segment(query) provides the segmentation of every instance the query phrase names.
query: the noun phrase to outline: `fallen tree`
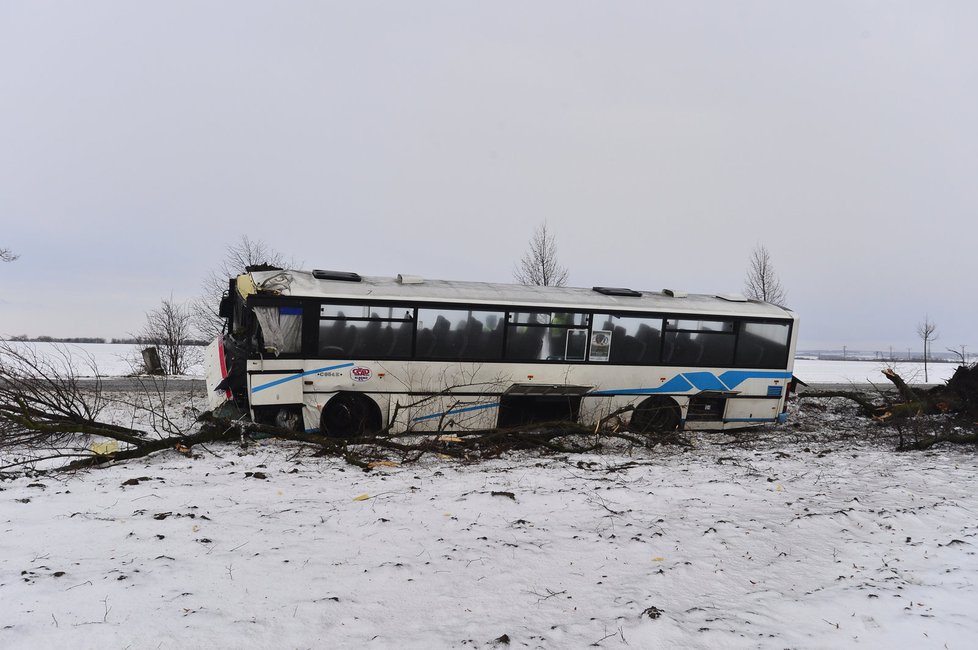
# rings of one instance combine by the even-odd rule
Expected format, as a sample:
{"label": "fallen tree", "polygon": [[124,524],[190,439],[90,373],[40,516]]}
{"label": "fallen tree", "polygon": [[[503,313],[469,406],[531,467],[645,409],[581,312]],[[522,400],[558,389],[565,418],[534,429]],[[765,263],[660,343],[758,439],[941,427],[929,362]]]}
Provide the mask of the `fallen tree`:
{"label": "fallen tree", "polygon": [[[5,458],[0,470],[49,464],[62,469],[73,469],[144,456],[168,448],[188,448],[194,444],[232,438],[236,433],[228,426],[225,431],[201,430],[193,432],[180,424],[170,412],[171,397],[166,379],[153,378],[138,382],[139,388],[132,394],[110,400],[104,390],[100,374],[92,358],[62,346],[55,346],[42,355],[35,346],[0,341],[0,450]],[[131,421],[145,423],[145,428],[119,424],[106,415],[108,410],[115,411],[117,421],[126,413]],[[81,371],[77,360],[79,353],[84,359]]]}
{"label": "fallen tree", "polygon": [[[430,453],[466,462],[495,457],[514,450],[536,449],[554,453],[581,453],[595,450],[612,440],[631,446],[652,447],[661,444],[687,444],[676,432],[653,432],[638,434],[625,431],[619,416],[630,410],[628,406],[605,417],[593,428],[570,422],[537,423],[504,429],[451,432],[442,431],[393,433],[389,428],[373,434],[342,438],[331,438],[269,423],[253,422],[243,414],[194,413],[192,417],[178,417],[171,413],[167,378],[153,376],[137,380],[137,390],[126,396],[106,396],[96,365],[90,358],[83,382],[69,350],[57,347],[54,355],[40,355],[34,347],[0,343],[0,455],[0,471],[21,468],[71,470],[134,459],[171,448],[192,455],[194,446],[219,441],[240,441],[255,436],[269,436],[314,445],[317,454],[338,456],[365,470],[381,464],[413,462]],[[130,427],[110,421],[105,412],[110,410],[130,412]]]}
{"label": "fallen tree", "polygon": [[803,394],[807,398],[843,397],[855,402],[863,413],[881,425],[892,427],[898,434],[898,450],[925,450],[939,443],[969,444],[978,443],[978,368],[978,364],[967,366],[959,366],[951,378],[945,384],[922,391],[913,388],[891,367],[882,371],[885,378],[893,385],[895,393],[878,390],[875,396],[858,391],[808,391]]}

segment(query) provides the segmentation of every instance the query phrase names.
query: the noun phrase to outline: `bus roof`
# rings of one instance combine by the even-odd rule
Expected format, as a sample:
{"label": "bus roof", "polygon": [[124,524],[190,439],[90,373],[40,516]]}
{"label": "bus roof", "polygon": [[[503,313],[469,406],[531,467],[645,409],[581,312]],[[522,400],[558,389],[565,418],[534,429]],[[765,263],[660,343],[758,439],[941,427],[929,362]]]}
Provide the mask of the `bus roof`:
{"label": "bus roof", "polygon": [[249,274],[258,293],[275,292],[279,295],[293,297],[347,300],[370,300],[478,304],[510,306],[528,305],[560,309],[623,312],[627,311],[684,314],[713,314],[723,316],[788,319],[796,318],[791,310],[760,301],[734,300],[714,295],[690,294],[675,297],[662,291],[641,291],[639,296],[608,295],[590,288],[528,286],[513,284],[434,280],[403,276],[405,281],[390,277],[361,277],[359,281],[315,278],[310,271],[283,270],[279,271],[255,271]]}

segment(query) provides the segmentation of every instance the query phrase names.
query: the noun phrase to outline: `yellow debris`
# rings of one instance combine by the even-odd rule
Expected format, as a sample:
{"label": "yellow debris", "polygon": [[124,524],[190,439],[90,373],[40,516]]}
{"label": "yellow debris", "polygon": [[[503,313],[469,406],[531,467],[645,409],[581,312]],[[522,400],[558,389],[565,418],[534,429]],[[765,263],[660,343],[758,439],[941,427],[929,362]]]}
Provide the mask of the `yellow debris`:
{"label": "yellow debris", "polygon": [[369,499],[370,498],[369,494],[362,494],[355,497],[353,497],[353,501],[364,501]]}
{"label": "yellow debris", "polygon": [[373,461],[368,463],[368,468],[372,469],[379,467],[398,467],[399,465],[398,463],[391,461],[384,460],[380,461]]}
{"label": "yellow debris", "polygon": [[100,442],[93,442],[90,446],[90,450],[97,455],[111,455],[118,451],[119,447],[119,443],[113,439],[108,441]]}
{"label": "yellow debris", "polygon": [[665,558],[660,556],[658,557],[654,557],[652,561],[659,562],[665,561]]}
{"label": "yellow debris", "polygon": [[236,284],[237,289],[242,298],[246,298],[250,295],[257,293],[257,290],[253,280],[250,274],[244,274],[239,276],[238,276]]}

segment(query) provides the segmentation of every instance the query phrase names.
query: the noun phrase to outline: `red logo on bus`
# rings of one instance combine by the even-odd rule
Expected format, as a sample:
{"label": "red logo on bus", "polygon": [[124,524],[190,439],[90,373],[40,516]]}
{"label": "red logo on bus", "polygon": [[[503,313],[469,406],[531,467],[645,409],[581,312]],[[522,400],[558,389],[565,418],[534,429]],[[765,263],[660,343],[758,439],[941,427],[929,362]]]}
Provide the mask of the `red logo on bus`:
{"label": "red logo on bus", "polygon": [[350,375],[353,380],[359,382],[363,382],[367,381],[371,378],[372,372],[369,368],[361,366],[355,366],[350,371]]}

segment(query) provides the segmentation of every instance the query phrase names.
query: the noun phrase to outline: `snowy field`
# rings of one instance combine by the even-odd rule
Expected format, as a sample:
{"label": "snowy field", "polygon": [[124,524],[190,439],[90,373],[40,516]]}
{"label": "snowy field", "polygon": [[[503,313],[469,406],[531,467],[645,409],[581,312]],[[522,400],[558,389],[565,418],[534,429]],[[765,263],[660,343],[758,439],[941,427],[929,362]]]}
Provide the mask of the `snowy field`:
{"label": "snowy field", "polygon": [[471,466],[431,456],[420,463],[362,472],[337,459],[313,457],[311,448],[276,441],[197,448],[194,459],[170,452],[102,470],[3,480],[0,489],[0,648],[398,648],[505,647],[556,648],[604,647],[762,648],[971,648],[978,636],[978,457],[969,449],[937,449],[924,453],[894,453],[892,440],[869,440],[845,400],[823,405],[802,399],[788,426],[757,429],[740,441],[717,433],[698,436],[693,447],[548,457],[525,453]]}
{"label": "snowy field", "polygon": [[[923,384],[925,376],[922,362],[896,362],[892,364],[880,361],[842,361],[795,359],[794,374],[807,383],[860,384],[872,383],[887,386],[892,385],[882,374],[883,368],[892,367],[907,382],[913,384]],[[944,383],[952,376],[958,365],[954,363],[936,363],[930,362],[927,371],[927,383],[932,384]]]}
{"label": "snowy field", "polygon": [[[30,343],[8,342],[12,346],[32,348],[42,355],[59,362],[69,358],[79,376],[93,376],[97,373],[104,377],[120,377],[142,372],[143,367],[142,363],[141,350],[146,346],[131,344],[104,344],[86,343],[82,344],[64,343]],[[190,368],[189,377],[203,377],[204,372],[201,364],[197,363]],[[199,356],[202,356],[203,347],[194,347],[192,350],[201,352]]]}
{"label": "snowy field", "polygon": [[[70,355],[81,374],[90,375],[91,360],[103,376],[125,376],[133,373],[134,368],[141,368],[140,346],[121,344],[62,344],[32,343],[35,349],[49,355],[58,355],[63,351]],[[887,383],[880,371],[889,364],[871,361],[834,361],[798,359],[795,363],[795,374],[807,383]],[[924,383],[923,363],[895,363],[895,368],[905,380],[911,383]],[[928,369],[929,383],[941,383],[950,378],[957,366],[952,363],[930,363]],[[203,377],[203,367],[198,364],[191,368],[189,376]]]}

